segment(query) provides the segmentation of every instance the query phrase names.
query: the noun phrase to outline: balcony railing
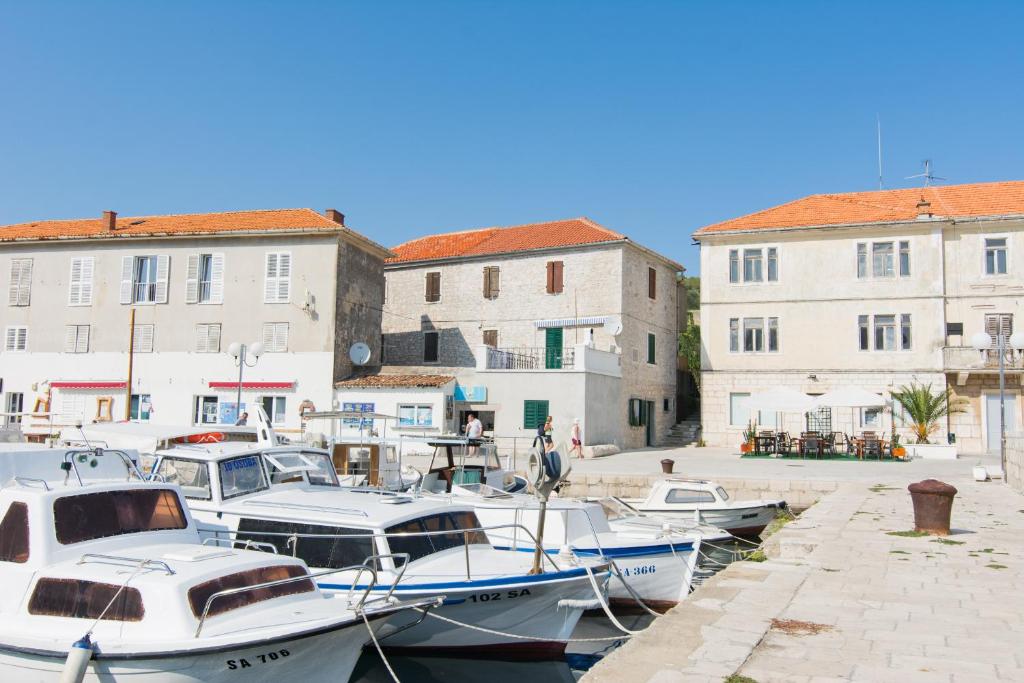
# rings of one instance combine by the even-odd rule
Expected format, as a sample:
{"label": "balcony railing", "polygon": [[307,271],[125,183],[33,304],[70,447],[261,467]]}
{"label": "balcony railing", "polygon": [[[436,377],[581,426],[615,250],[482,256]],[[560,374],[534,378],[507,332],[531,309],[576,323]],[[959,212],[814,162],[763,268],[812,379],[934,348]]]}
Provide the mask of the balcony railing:
{"label": "balcony railing", "polygon": [[575,362],[575,351],[574,347],[558,348],[534,347],[517,347],[499,348],[487,347],[486,370],[546,370],[573,369]]}
{"label": "balcony railing", "polygon": [[[980,352],[971,346],[943,347],[943,365],[946,370],[973,370],[994,371],[999,369],[999,353],[995,350]],[[1006,350],[1004,358],[1005,368],[1018,370],[1024,367],[1021,357],[1016,359],[1012,350]]]}

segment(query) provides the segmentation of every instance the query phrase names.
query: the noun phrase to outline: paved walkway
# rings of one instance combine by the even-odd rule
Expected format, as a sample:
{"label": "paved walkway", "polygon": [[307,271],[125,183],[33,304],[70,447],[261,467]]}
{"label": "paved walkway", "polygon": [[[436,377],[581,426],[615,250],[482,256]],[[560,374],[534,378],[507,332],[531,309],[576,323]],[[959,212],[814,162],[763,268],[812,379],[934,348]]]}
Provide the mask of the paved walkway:
{"label": "paved walkway", "polygon": [[942,681],[947,683],[1024,680],[1024,498],[1000,482],[976,483],[961,475],[946,479],[960,490],[953,508],[954,534],[945,539],[888,535],[914,527],[906,480],[890,487],[858,482],[845,483],[772,538],[769,562],[737,562],[701,587],[689,601],[656,621],[649,629],[609,656],[583,678],[588,683],[721,681],[735,672],[761,683],[773,681]]}

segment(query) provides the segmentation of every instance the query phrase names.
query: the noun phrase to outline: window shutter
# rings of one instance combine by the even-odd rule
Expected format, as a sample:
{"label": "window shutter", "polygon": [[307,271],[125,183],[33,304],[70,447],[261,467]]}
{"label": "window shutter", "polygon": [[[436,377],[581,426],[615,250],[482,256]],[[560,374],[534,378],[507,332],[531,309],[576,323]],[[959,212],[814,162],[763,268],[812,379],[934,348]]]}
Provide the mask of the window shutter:
{"label": "window shutter", "polygon": [[81,305],[82,267],[84,259],[76,258],[72,258],[69,281],[68,305],[75,306]]}
{"label": "window shutter", "polygon": [[[265,303],[276,303],[278,261],[276,253],[266,253],[265,274],[265,288],[264,299]],[[265,345],[267,340],[264,340]]]}
{"label": "window shutter", "polygon": [[198,303],[199,287],[199,270],[200,254],[190,254],[187,259],[185,304],[192,304]]}
{"label": "window shutter", "polygon": [[280,323],[276,326],[274,338],[276,350],[279,352],[287,352],[288,348],[288,343],[289,327],[288,323]]}
{"label": "window shutter", "polygon": [[223,304],[224,284],[224,253],[215,253],[211,255],[211,274],[210,297],[210,303],[219,304]]}
{"label": "window shutter", "polygon": [[32,271],[32,259],[12,259],[11,266],[9,286],[9,305],[14,306],[28,306],[30,303],[30,298]]}
{"label": "window shutter", "polygon": [[652,267],[648,267],[648,294],[649,298],[653,300],[656,299],[656,294],[657,290],[656,283],[656,270]]}
{"label": "window shutter", "polygon": [[440,280],[441,274],[438,272],[430,272],[426,274],[425,287],[425,302],[436,302],[440,301]]}
{"label": "window shutter", "polygon": [[77,325],[66,325],[66,331],[64,345],[64,353],[76,353],[77,337]]}
{"label": "window shutter", "polygon": [[499,294],[500,272],[499,267],[495,266],[489,266],[484,268],[483,272],[484,276],[484,297],[488,299],[493,299],[497,298]]}
{"label": "window shutter", "polygon": [[563,280],[564,263],[561,261],[556,261],[554,264],[554,278],[555,292],[559,293],[563,292],[564,285]]}
{"label": "window shutter", "polygon": [[80,304],[86,306],[92,304],[94,270],[94,257],[86,257],[81,259],[80,301]]}
{"label": "window shutter", "polygon": [[546,265],[546,289],[547,293],[554,293],[554,262],[550,261]]}
{"label": "window shutter", "polygon": [[564,265],[562,261],[551,261],[547,263],[547,293],[561,293],[563,290],[563,271]]}
{"label": "window shutter", "polygon": [[134,329],[134,340],[133,351],[136,353],[149,353],[153,351],[154,329],[154,325],[149,324],[143,325],[136,325]]}
{"label": "window shutter", "polygon": [[157,255],[157,276],[155,290],[155,303],[166,304],[168,300],[169,261],[169,255]]}
{"label": "window shutter", "polygon": [[650,364],[656,364],[656,338],[654,334],[648,334],[648,338],[647,361]]}
{"label": "window shutter", "polygon": [[291,258],[291,253],[279,253],[278,264],[279,275],[277,299],[279,303],[286,303],[290,301]]}
{"label": "window shutter", "polygon": [[498,330],[484,330],[483,335],[483,341],[484,345],[494,348],[498,347]]}
{"label": "window shutter", "polygon": [[122,261],[120,291],[120,304],[132,304],[132,290],[133,278],[134,258],[130,256],[123,256]]}
{"label": "window shutter", "polygon": [[492,298],[490,288],[490,267],[483,267],[483,294],[484,298],[488,299]]}
{"label": "window shutter", "polygon": [[207,346],[208,344],[208,330],[206,325],[200,324],[195,327],[195,351],[198,353],[204,353],[208,352]]}
{"label": "window shutter", "polygon": [[16,259],[11,261],[11,266],[9,284],[9,290],[8,305],[13,306],[18,305],[18,295],[21,276],[21,260]]}
{"label": "window shutter", "polygon": [[221,325],[219,324],[212,324],[208,326],[207,342],[207,351],[211,353],[219,353],[220,349]]}

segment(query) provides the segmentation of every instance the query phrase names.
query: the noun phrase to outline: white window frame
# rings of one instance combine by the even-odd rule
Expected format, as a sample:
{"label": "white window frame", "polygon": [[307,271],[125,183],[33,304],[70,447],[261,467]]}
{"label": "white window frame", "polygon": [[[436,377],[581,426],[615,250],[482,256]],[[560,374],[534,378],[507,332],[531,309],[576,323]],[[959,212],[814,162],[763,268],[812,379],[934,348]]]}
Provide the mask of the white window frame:
{"label": "white window frame", "polygon": [[222,328],[221,323],[197,323],[195,326],[195,341],[194,352],[199,353],[220,353]]}
{"label": "white window frame", "polygon": [[261,340],[264,346],[264,352],[271,353],[285,353],[288,351],[289,331],[289,322],[268,322],[263,324],[262,329]]}
{"label": "white window frame", "polygon": [[91,257],[72,257],[70,264],[68,295],[68,306],[91,306],[93,298],[93,286],[95,267],[95,258]]}
{"label": "white window frame", "polygon": [[133,353],[150,353],[154,352],[155,324],[138,324],[134,326],[132,347]]}
{"label": "white window frame", "polygon": [[[136,394],[134,393],[130,395],[129,402],[129,421],[134,422],[148,422],[151,420],[152,412],[152,395],[147,393],[140,393]],[[131,406],[132,400],[136,397],[138,397],[138,417],[132,416]],[[148,399],[148,403],[150,407],[144,419],[142,416],[142,411],[143,399],[144,397]]]}
{"label": "white window frame", "polygon": [[[418,404],[404,403],[397,406],[398,420],[398,427],[404,429],[423,429],[434,428],[434,404]],[[403,409],[412,409],[414,414],[414,424],[402,424],[401,417]],[[431,421],[427,424],[419,424],[420,415],[420,411],[429,411]]]}
{"label": "white window frame", "polygon": [[[294,264],[291,251],[274,251],[266,253],[265,258],[264,303],[269,304],[288,304],[291,300],[291,283]],[[285,274],[281,274],[285,270]]]}
{"label": "white window frame", "polygon": [[[287,396],[283,395],[265,395],[260,397],[260,404],[267,413],[272,425],[281,425],[285,423],[287,414]],[[270,401],[271,407],[271,411],[266,411],[266,406],[264,402]]]}
{"label": "white window frame", "polygon": [[[980,249],[982,262],[981,265],[981,273],[983,278],[1004,278],[1009,277],[1012,271],[1011,266],[1011,239],[1009,233],[1000,233],[996,234],[985,234],[981,235]],[[1006,273],[988,273],[987,268],[987,257],[988,249],[985,242],[990,239],[1005,239],[1005,256]]]}
{"label": "white window frame", "polygon": [[[859,352],[905,353],[912,352],[914,348],[913,342],[914,338],[913,327],[914,314],[910,313],[886,313],[872,314],[858,314],[856,321],[856,330],[857,348]],[[893,349],[877,348],[877,317],[893,317],[894,345]],[[861,347],[861,318],[866,318],[867,325],[868,343],[866,349]],[[908,317],[909,327],[909,346],[904,349],[903,340],[903,323],[905,315]]]}
{"label": "white window frame", "polygon": [[[879,431],[882,427],[882,422],[883,408],[879,407],[872,407],[870,408],[861,408],[859,421],[862,428],[872,428]],[[867,416],[869,413],[874,414],[875,418],[873,422],[867,422]]]}
{"label": "white window frame", "polygon": [[[779,353],[781,348],[781,317],[776,315],[735,317],[728,319],[728,348],[730,354],[758,355]],[[748,351],[746,347],[746,322],[761,320],[761,349]],[[769,324],[773,319],[776,325],[777,349],[770,349],[769,342]],[[734,331],[733,327],[734,321],[736,324]],[[736,342],[733,346],[734,337]]]}
{"label": "white window frame", "polygon": [[[17,392],[9,391],[3,394],[4,403],[3,404],[4,412],[11,413],[20,413],[24,412],[24,400],[25,396],[23,392]],[[23,416],[19,414],[5,415],[0,421],[5,427],[9,427],[13,424],[22,424]]]}
{"label": "white window frame", "polygon": [[[750,392],[730,392],[728,396],[728,405],[727,405],[729,425],[732,427],[748,427],[751,412],[749,406]],[[746,406],[746,418],[744,421],[737,423],[733,412],[733,403],[734,397],[745,397],[747,401]]]}
{"label": "white window frame", "polygon": [[[740,249],[736,248],[732,248],[728,250],[727,259],[727,277],[729,284],[742,284],[742,274],[741,269],[742,265],[740,261]],[[733,268],[735,265],[735,278]]]}
{"label": "white window frame", "polygon": [[729,318],[728,329],[728,347],[730,353],[741,353],[741,329],[742,319],[738,317],[736,318]]}
{"label": "white window frame", "polygon": [[[907,236],[894,236],[876,240],[863,240],[855,242],[855,259],[854,263],[855,279],[860,281],[879,280],[885,281],[898,280],[911,277],[913,270],[913,240]],[[892,244],[892,275],[874,275],[874,253],[875,245]],[[900,243],[908,243],[908,264],[910,272],[904,273],[901,267],[900,248]],[[860,248],[863,244],[865,248],[865,275],[860,275]]]}
{"label": "white window frame", "polygon": [[[781,277],[781,247],[777,244],[771,244],[741,245],[728,249],[726,259],[727,281],[730,286],[754,286],[777,285]],[[746,280],[746,255],[748,251],[761,251],[761,280]],[[770,250],[775,252],[775,279],[769,279],[768,256]],[[736,280],[732,279],[733,254],[736,256]]]}
{"label": "white window frame", "polygon": [[[219,397],[215,395],[195,395],[193,401],[193,423],[199,426],[211,424],[218,424],[219,420]],[[212,401],[214,407],[213,416],[214,418],[212,422],[204,421],[202,418],[204,414],[203,408]]]}
{"label": "white window frame", "polygon": [[[750,246],[742,248],[741,253],[741,271],[742,279],[745,284],[763,284],[765,281],[766,270],[765,265],[765,248],[760,246]],[[748,279],[746,266],[747,262],[747,252],[759,252],[758,259],[751,259],[751,263],[757,263],[760,267],[760,278],[756,279],[752,278]]]}
{"label": "white window frame", "polygon": [[[122,257],[121,289],[120,296],[120,304],[144,305],[166,304],[168,300],[168,284],[170,269],[169,258],[168,254],[142,254]],[[139,277],[142,260],[153,261],[153,278],[141,283]],[[148,288],[144,296],[140,297],[140,289],[143,285]]]}
{"label": "white window frame", "polygon": [[[743,319],[741,328],[742,338],[741,348],[744,353],[765,353],[765,317],[752,317]],[[751,340],[752,349],[747,349],[747,343],[748,321],[750,322]],[[757,331],[760,331],[760,348],[758,348],[757,339],[758,341]],[[754,324],[759,322],[759,326]]]}
{"label": "white window frame", "polygon": [[4,344],[4,351],[10,353],[23,353],[28,351],[28,327],[24,325],[13,325],[5,327]]}
{"label": "white window frame", "polygon": [[72,324],[66,326],[64,352],[77,354],[88,353],[89,349],[90,329],[90,325]]}
{"label": "white window frame", "polygon": [[10,261],[8,305],[18,307],[31,306],[31,289],[33,269],[33,258],[15,258]]}
{"label": "white window frame", "polygon": [[[217,305],[223,303],[224,283],[224,253],[203,252],[189,255],[187,264],[186,277],[185,300],[186,304]],[[204,279],[204,262],[209,264],[209,279]]]}

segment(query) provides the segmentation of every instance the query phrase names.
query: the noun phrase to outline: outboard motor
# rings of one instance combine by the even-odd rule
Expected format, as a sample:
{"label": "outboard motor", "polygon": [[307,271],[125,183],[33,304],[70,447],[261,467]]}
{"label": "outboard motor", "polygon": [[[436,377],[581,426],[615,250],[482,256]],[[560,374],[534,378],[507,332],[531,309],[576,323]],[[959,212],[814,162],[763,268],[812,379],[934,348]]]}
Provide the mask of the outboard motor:
{"label": "outboard motor", "polygon": [[527,467],[528,477],[540,502],[540,509],[533,566],[530,573],[538,574],[543,572],[541,564],[543,550],[543,539],[547,504],[551,494],[558,486],[564,482],[571,470],[571,462],[568,458],[563,459],[557,450],[544,452],[535,448],[530,451]]}

